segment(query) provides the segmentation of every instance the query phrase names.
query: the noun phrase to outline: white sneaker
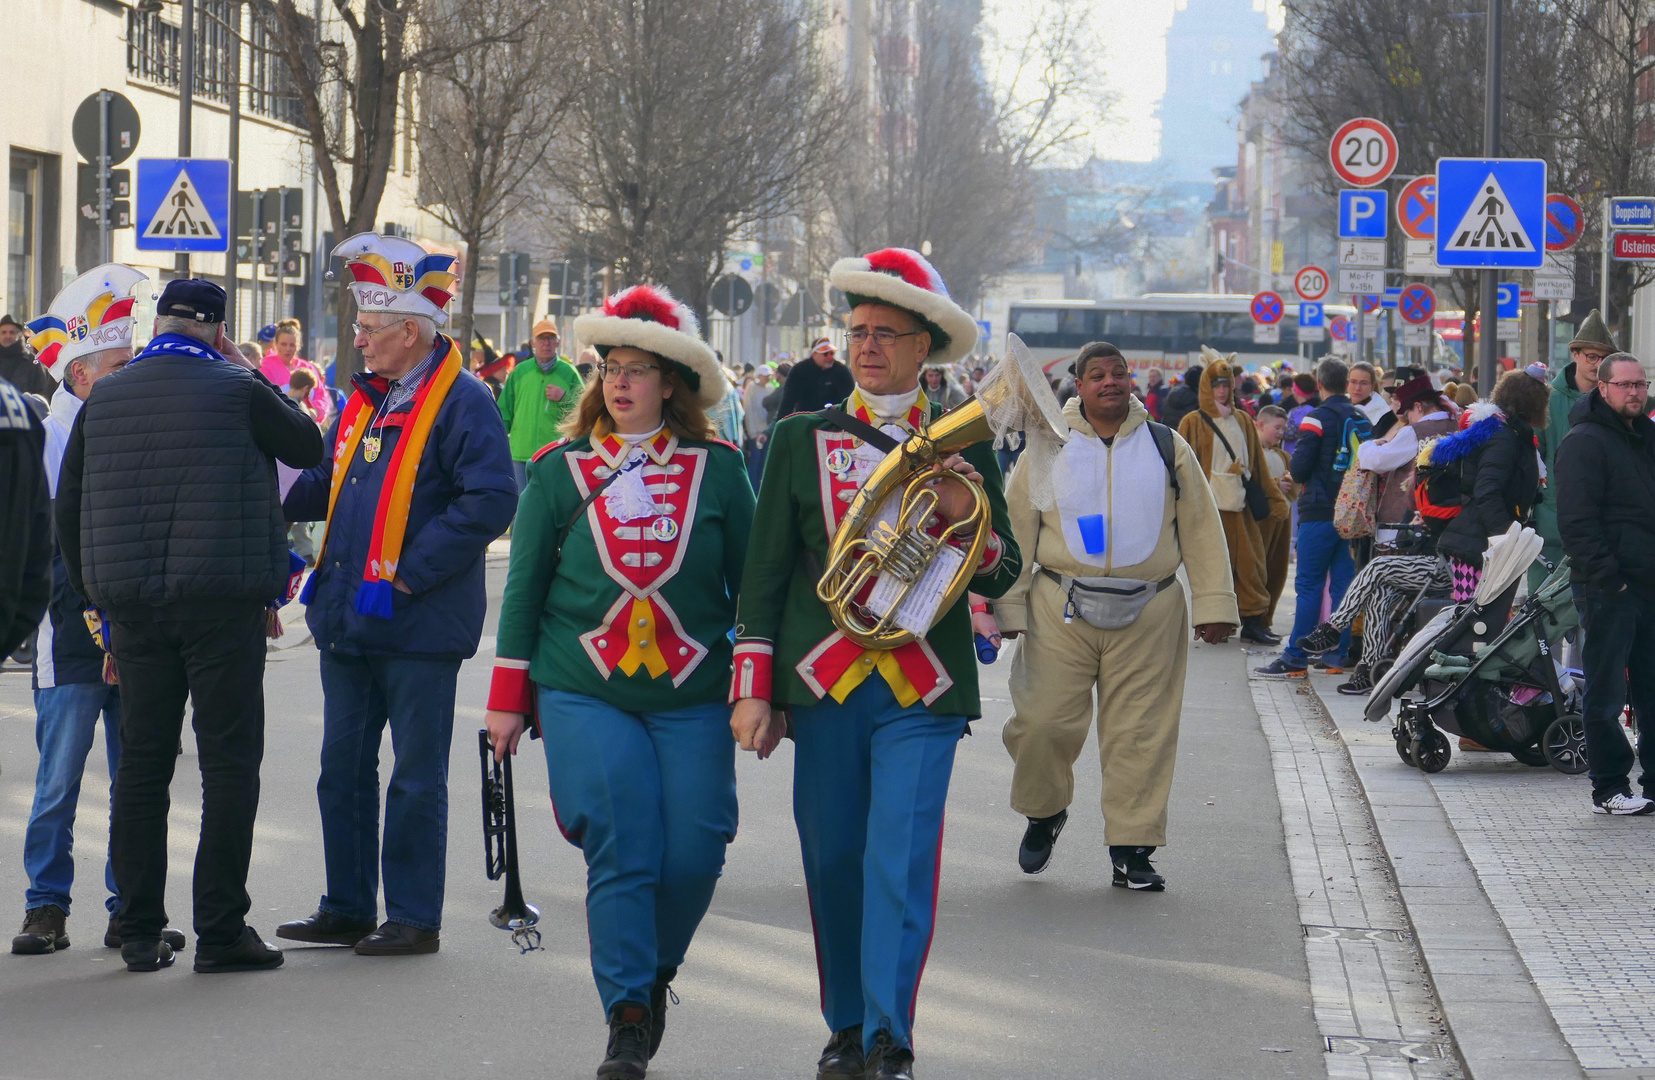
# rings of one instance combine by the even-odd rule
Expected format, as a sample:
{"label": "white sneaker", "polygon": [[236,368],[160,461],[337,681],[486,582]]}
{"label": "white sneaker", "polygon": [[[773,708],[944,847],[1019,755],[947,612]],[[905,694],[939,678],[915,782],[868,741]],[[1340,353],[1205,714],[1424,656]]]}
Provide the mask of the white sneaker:
{"label": "white sneaker", "polygon": [[1594,800],[1593,813],[1622,816],[1655,814],[1655,802],[1641,796],[1636,796],[1626,792],[1620,792],[1601,800]]}

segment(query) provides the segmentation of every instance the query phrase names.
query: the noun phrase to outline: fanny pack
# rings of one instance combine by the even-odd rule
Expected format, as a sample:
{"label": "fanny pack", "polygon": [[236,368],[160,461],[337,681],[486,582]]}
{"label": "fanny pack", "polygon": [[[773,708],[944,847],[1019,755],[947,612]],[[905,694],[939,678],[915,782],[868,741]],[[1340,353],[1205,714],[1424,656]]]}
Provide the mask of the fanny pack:
{"label": "fanny pack", "polygon": [[1071,624],[1077,613],[1090,625],[1099,629],[1114,630],[1130,626],[1153,598],[1176,582],[1176,572],[1156,583],[1135,579],[1101,577],[1069,577],[1041,567],[1040,572],[1064,590],[1067,600],[1064,611],[1064,624]]}

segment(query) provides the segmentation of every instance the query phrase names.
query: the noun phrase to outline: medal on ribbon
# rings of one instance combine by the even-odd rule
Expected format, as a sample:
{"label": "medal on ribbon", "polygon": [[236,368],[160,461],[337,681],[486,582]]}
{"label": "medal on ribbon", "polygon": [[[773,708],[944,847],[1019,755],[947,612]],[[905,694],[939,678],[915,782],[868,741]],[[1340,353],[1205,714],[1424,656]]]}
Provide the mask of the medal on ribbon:
{"label": "medal on ribbon", "polygon": [[670,517],[663,516],[655,519],[651,526],[651,533],[655,540],[664,543],[668,543],[674,540],[679,532],[679,525]]}
{"label": "medal on ribbon", "polygon": [[363,439],[364,457],[367,462],[372,463],[376,461],[380,453],[381,447],[381,438],[377,436],[368,436]]}

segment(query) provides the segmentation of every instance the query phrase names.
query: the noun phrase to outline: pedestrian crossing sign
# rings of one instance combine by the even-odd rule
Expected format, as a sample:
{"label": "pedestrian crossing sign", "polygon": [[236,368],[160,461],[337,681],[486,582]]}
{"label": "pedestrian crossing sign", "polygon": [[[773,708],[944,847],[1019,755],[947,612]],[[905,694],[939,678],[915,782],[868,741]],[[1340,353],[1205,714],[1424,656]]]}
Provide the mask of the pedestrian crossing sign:
{"label": "pedestrian crossing sign", "polygon": [[1540,159],[1496,159],[1442,158],[1437,163],[1436,265],[1453,268],[1538,268],[1544,265],[1546,189],[1546,163]]}
{"label": "pedestrian crossing sign", "polygon": [[136,246],[141,250],[197,252],[223,252],[228,250],[228,212],[230,195],[229,162],[225,159],[176,158],[172,159],[140,159],[137,163]]}

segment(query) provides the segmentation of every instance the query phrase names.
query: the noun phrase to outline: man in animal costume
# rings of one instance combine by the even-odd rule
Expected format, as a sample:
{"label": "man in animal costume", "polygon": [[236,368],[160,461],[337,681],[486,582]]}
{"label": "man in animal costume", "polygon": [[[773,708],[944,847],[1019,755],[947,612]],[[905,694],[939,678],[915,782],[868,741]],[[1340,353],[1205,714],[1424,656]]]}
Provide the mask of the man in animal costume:
{"label": "man in animal costume", "polygon": [[1009,678],[1014,712],[1003,731],[1003,741],[1015,762],[1010,804],[1030,820],[1018,857],[1024,873],[1045,871],[1073,798],[1073,769],[1091,726],[1094,688],[1103,783],[1102,804],[1115,886],[1155,892],[1165,888],[1149,857],[1166,842],[1167,806],[1175,761],[1190,631],[1185,592],[1175,576],[1181,564],[1187,569],[1195,634],[1208,643],[1223,643],[1239,623],[1221,518],[1199,460],[1182,438],[1154,421],[1131,392],[1131,371],[1115,346],[1100,341],[1084,347],[1075,362],[1077,395],[1063,406],[1070,434],[1052,469],[1053,507],[1042,510],[1031,493],[1031,469],[1017,469],[1006,494],[1016,538],[1028,561],[995,610],[1004,637],[1021,637]]}
{"label": "man in animal costume", "polygon": [[1247,483],[1253,480],[1264,493],[1271,517],[1286,516],[1289,510],[1279,486],[1272,482],[1252,416],[1236,405],[1233,370],[1227,358],[1203,346],[1204,369],[1199,388],[1199,408],[1184,417],[1177,430],[1196,455],[1208,480],[1223,523],[1235,593],[1241,617],[1240,637],[1244,641],[1271,646],[1281,644],[1264,620],[1271,607],[1266,546],[1259,519],[1254,518],[1247,504]]}
{"label": "man in animal costume", "polygon": [[[321,653],[324,718],[319,796],[328,887],[314,915],[278,927],[278,936],[299,941],[353,946],[360,955],[433,953],[439,946],[447,833],[447,772],[458,670],[478,647],[486,608],[484,554],[511,522],[518,498],[508,439],[492,394],[464,365],[456,343],[439,333],[454,281],[451,256],[428,253],[410,241],[363,232],[338,245],[359,311],[354,338],[367,370],[353,377],[354,391],[327,436],[331,458],[297,479],[283,504],[290,520],[327,520],[315,570],[306,587],[307,621]],[[386,794],[383,851],[379,825],[379,744],[389,724],[396,757]],[[382,869],[387,920],[376,920]]]}
{"label": "man in animal costume", "polygon": [[[892,248],[836,263],[830,279],[849,299],[850,369],[857,385],[838,412],[804,412],[779,422],[772,438],[749,547],[737,615],[732,726],[743,747],[767,754],[781,736],[778,710],[787,710],[797,745],[794,804],[816,937],[824,1016],[833,1035],[818,1064],[818,1077],[898,1080],[912,1076],[912,1027],[919,982],[934,925],[943,813],[956,745],[980,707],[968,603],[963,595],[917,639],[890,650],[867,650],[842,632],[817,594],[832,540],[866,480],[894,441],[925,430],[945,411],[922,396],[918,380],[923,362],[949,363],[968,354],[978,337],[974,319],[951,300],[937,272],[915,251]],[[993,446],[985,440],[948,459],[946,467],[982,485],[993,529],[969,587],[979,595],[998,597],[1015,579],[1022,563],[1008,522]],[[953,523],[970,513],[969,493],[950,481],[939,485],[939,517]]]}

